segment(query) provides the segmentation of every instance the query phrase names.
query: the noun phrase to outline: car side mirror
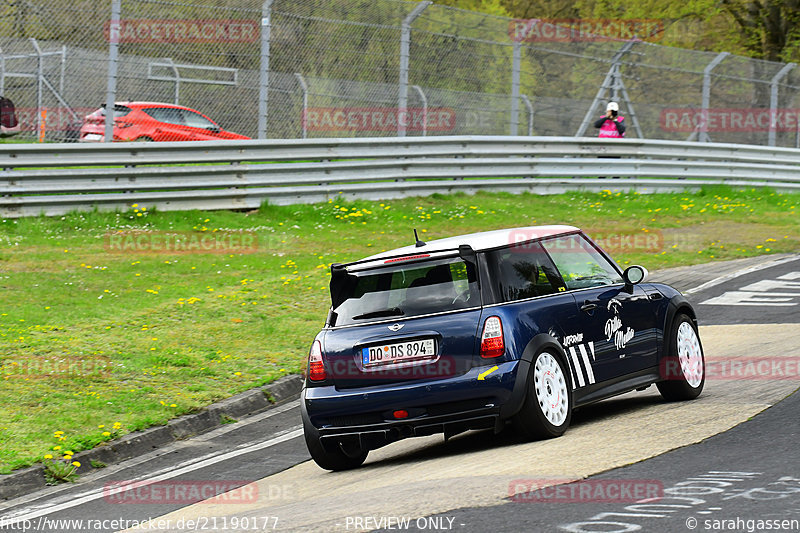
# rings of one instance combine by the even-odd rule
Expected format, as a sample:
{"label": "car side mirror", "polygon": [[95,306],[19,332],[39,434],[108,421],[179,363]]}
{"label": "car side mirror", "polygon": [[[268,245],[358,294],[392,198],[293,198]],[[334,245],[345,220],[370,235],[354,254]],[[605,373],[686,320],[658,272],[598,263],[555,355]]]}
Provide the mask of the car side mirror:
{"label": "car side mirror", "polygon": [[633,286],[646,280],[649,274],[646,268],[638,265],[632,265],[623,272],[623,277],[626,287],[632,288]]}

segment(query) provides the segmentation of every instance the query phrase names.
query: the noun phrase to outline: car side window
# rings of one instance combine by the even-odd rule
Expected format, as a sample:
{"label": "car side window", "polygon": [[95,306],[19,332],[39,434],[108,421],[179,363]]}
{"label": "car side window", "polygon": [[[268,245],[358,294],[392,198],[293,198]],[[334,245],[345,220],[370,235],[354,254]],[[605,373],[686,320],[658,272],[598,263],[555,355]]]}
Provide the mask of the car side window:
{"label": "car side window", "polygon": [[551,294],[566,290],[564,285],[553,262],[538,242],[519,244],[511,247],[493,251],[487,253],[487,261],[495,287],[501,300],[506,302]]}
{"label": "car side window", "polygon": [[182,110],[185,125],[191,127],[207,129],[215,129],[218,127],[213,122],[199,114],[191,111],[186,110]]}
{"label": "car side window", "polygon": [[617,284],[623,281],[615,267],[604,257],[580,234],[571,235],[544,240],[542,244],[555,264],[569,290]]}
{"label": "car side window", "polygon": [[173,108],[147,108],[142,110],[156,120],[161,122],[178,125],[185,125],[185,123],[182,110]]}

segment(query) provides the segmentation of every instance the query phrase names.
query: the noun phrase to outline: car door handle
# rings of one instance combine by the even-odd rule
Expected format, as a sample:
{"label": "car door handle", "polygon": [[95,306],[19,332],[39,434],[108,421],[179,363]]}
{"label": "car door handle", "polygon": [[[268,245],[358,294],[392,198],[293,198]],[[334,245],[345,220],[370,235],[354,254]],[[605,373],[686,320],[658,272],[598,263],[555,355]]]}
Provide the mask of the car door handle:
{"label": "car door handle", "polygon": [[598,306],[594,303],[586,301],[581,307],[580,309],[585,312],[590,313],[594,311]]}

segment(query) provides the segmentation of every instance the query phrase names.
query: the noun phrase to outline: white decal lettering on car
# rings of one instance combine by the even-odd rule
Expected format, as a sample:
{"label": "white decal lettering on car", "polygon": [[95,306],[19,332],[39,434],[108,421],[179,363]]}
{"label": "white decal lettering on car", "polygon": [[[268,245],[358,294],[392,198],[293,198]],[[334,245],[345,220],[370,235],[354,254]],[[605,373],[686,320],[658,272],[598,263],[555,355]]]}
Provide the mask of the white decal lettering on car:
{"label": "white decal lettering on car", "polygon": [[565,336],[563,344],[566,347],[582,342],[583,338],[583,333],[577,333],[579,334],[569,335]]}
{"label": "white decal lettering on car", "polygon": [[[623,324],[619,314],[622,307],[622,303],[615,299],[611,299],[607,305],[608,310],[614,312],[614,316],[606,321],[604,330],[607,341],[611,341],[613,337],[614,344],[617,350],[623,349],[630,340],[634,337],[635,331],[629,327],[623,330]],[[624,358],[624,353],[619,356]]]}

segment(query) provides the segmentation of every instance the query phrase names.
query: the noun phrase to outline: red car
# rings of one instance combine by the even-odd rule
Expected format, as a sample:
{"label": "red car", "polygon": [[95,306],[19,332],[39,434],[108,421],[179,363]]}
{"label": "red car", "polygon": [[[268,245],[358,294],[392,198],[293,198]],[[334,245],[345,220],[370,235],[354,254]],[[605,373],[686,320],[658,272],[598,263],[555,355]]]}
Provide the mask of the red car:
{"label": "red car", "polygon": [[[113,137],[113,141],[192,141],[249,139],[249,137],[226,131],[202,113],[187,107],[172,104],[151,102],[126,102],[115,104]],[[80,131],[80,142],[103,142],[104,138],[106,111],[104,106],[86,116]]]}

